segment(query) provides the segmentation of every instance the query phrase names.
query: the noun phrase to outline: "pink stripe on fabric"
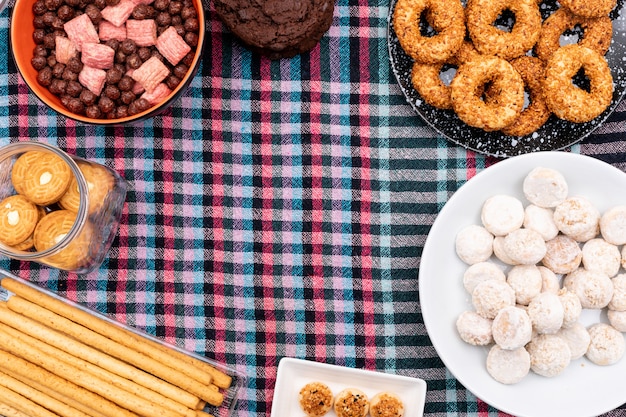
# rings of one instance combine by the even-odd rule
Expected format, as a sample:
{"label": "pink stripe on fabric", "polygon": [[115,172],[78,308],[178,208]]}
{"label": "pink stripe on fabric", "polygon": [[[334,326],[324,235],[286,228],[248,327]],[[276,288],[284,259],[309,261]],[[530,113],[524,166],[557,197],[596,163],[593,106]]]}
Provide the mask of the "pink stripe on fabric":
{"label": "pink stripe on fabric", "polygon": [[477,172],[476,169],[476,161],[475,154],[472,152],[467,152],[466,163],[466,179],[468,180],[475,176]]}

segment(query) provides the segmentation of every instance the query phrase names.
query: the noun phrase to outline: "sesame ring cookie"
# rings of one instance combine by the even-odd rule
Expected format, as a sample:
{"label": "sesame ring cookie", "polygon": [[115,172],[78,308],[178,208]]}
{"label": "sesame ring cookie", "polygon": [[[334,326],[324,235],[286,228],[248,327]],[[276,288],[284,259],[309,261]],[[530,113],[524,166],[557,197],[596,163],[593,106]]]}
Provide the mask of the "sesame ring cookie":
{"label": "sesame ring cookie", "polygon": [[599,225],[601,216],[598,210],[587,198],[580,196],[568,197],[564,202],[556,206],[554,212],[554,220],[556,225],[562,233],[570,237],[579,242],[584,242],[597,236],[600,227]]}
{"label": "sesame ring cookie", "polygon": [[589,270],[598,270],[604,272],[610,277],[616,276],[620,269],[621,257],[618,247],[607,242],[603,239],[599,238],[595,238],[585,242],[582,248],[582,263],[585,268]]}
{"label": "sesame ring cookie", "polygon": [[529,354],[526,349],[522,347],[512,350],[506,350],[497,345],[493,345],[488,354],[486,362],[487,371],[495,380],[503,384],[514,384],[522,380],[529,372],[531,364],[531,359]]}
{"label": "sesame ring cookie", "polygon": [[621,359],[626,349],[626,344],[623,334],[608,324],[604,323],[597,323],[587,328],[591,339],[590,344],[585,356],[592,362],[598,365],[610,365],[615,363]]}
{"label": "sesame ring cookie", "polygon": [[[88,208],[89,213],[93,213],[99,210],[113,185],[113,178],[105,168],[87,163],[81,162],[76,162],[84,177],[88,190]],[[63,208],[74,212],[78,212],[80,201],[80,194],[77,179],[73,176],[70,185],[59,201],[59,205]]]}
{"label": "sesame ring cookie", "polygon": [[457,254],[462,261],[470,265],[488,260],[491,256],[493,252],[493,235],[490,233],[483,227],[476,225],[470,225],[465,227],[457,234],[455,242],[455,249]]}
{"label": "sesame ring cookie", "polygon": [[521,227],[524,220],[524,208],[522,202],[513,196],[501,194],[489,197],[483,204],[481,210],[481,220],[483,225],[489,232],[495,236],[503,236]]}
{"label": "sesame ring cookie", "polygon": [[528,106],[524,108],[514,122],[502,129],[502,134],[513,136],[524,136],[536,131],[547,122],[551,114],[546,103],[543,92],[542,80],[545,73],[545,65],[539,58],[524,55],[511,61],[512,66],[518,71],[521,76],[524,83],[525,89],[528,92],[529,102]]}
{"label": "sesame ring cookie", "polygon": [[547,251],[546,244],[544,240],[539,233],[531,229],[525,229],[521,228],[509,233],[504,239],[504,249],[509,257],[516,263],[527,265],[535,264],[543,259]]}
{"label": "sesame ring cookie", "polygon": [[[488,131],[499,130],[513,123],[522,111],[524,103],[524,84],[521,76],[510,63],[503,59],[493,56],[482,55],[461,65],[458,69],[456,75],[450,83],[452,106],[458,117],[468,125]],[[491,96],[489,100],[483,100],[480,93],[486,84],[490,84],[490,90],[499,92]]]}
{"label": "sesame ring cookie", "polygon": [[591,338],[587,330],[580,322],[576,322],[571,326],[562,328],[557,332],[557,336],[561,337],[567,342],[570,349],[571,360],[575,360],[584,356],[589,346]]}
{"label": "sesame ring cookie", "polygon": [[463,286],[470,295],[478,284],[486,280],[493,279],[505,282],[506,280],[506,276],[503,270],[493,262],[486,261],[474,264],[468,267],[464,273],[463,278]]}
{"label": "sesame ring cookie", "polygon": [[587,47],[596,51],[602,55],[606,54],[610,45],[612,37],[612,21],[608,15],[604,15],[596,18],[587,18],[576,15],[562,7],[544,20],[538,41],[535,46],[535,52],[541,60],[547,61],[550,57],[560,46],[560,38],[562,34],[568,30],[572,30],[578,26],[583,30],[583,36],[577,44]]}
{"label": "sesame ring cookie", "polygon": [[551,208],[555,207],[561,203],[567,198],[569,189],[567,181],[561,173],[554,169],[542,167],[536,167],[527,174],[523,182],[523,192],[528,201],[537,206],[547,208]]}
{"label": "sesame ring cookie", "polygon": [[558,295],[551,293],[540,293],[530,301],[527,309],[527,313],[530,318],[534,329],[541,334],[555,334],[562,326],[564,315],[564,308]]}
{"label": "sesame ring cookie", "polygon": [[36,205],[31,202],[24,196],[17,194],[6,198],[0,202],[0,242],[10,246],[15,246],[20,244],[27,240],[32,234],[36,226],[39,219],[39,212]]}
{"label": "sesame ring cookie", "polygon": [[[494,55],[500,58],[508,60],[522,56],[533,47],[537,40],[541,29],[542,20],[538,5],[535,0],[471,0],[467,2],[466,11],[467,27],[470,38],[479,52],[486,55]],[[515,16],[515,23],[510,32],[501,30],[493,24],[504,10],[510,10]]]}
{"label": "sesame ring cookie", "polygon": [[[465,14],[463,6],[459,0],[399,0],[396,4],[392,19],[393,26],[400,44],[405,52],[416,61],[424,63],[433,63],[444,62],[455,54],[460,47],[464,40],[466,31],[465,22]],[[430,24],[438,33],[432,37],[422,36],[420,28],[421,16],[424,12],[428,12]]]}
{"label": "sesame ring cookie", "polygon": [[493,321],[484,317],[473,311],[465,311],[457,317],[456,326],[457,330],[462,340],[471,345],[478,346],[485,346],[493,343],[492,328]]}
{"label": "sesame ring cookie", "polygon": [[582,251],[578,243],[571,237],[564,235],[559,235],[545,243],[546,247],[546,253],[542,261],[543,265],[552,271],[557,274],[568,274],[576,270],[580,265],[582,261]]}
{"label": "sesame ring cookie", "polygon": [[495,343],[504,349],[511,350],[525,346],[531,340],[532,332],[532,325],[530,317],[524,309],[512,306],[502,308],[493,320],[492,332]]}
{"label": "sesame ring cookie", "polygon": [[369,400],[366,394],[362,391],[356,388],[346,388],[336,395],[334,403],[334,410],[337,416],[338,417],[364,417],[368,414],[369,408]]}
{"label": "sesame ring cookie", "polygon": [[613,207],[603,214],[600,220],[600,230],[603,238],[608,242],[615,245],[621,245],[626,244],[626,205]]}
{"label": "sesame ring cookie", "polygon": [[559,3],[573,13],[580,16],[587,17],[598,17],[607,15],[611,12],[618,2],[615,0],[598,0],[594,1],[578,0],[559,0]]}
{"label": "sesame ring cookie", "polygon": [[[607,61],[601,54],[589,48],[576,44],[572,44],[561,47],[555,51],[547,62],[546,69],[546,76],[544,80],[544,93],[548,107],[558,118],[576,123],[584,123],[592,120],[601,114],[611,103],[613,96],[613,78]],[[590,91],[580,88],[571,81],[580,70],[584,70],[586,76],[590,82]]]}
{"label": "sesame ring cookie", "polygon": [[320,417],[326,414],[332,408],[334,399],[331,391],[327,385],[321,382],[311,382],[302,387],[299,393],[299,404],[307,417]]}
{"label": "sesame ring cookie", "polygon": [[404,417],[404,403],[398,395],[392,392],[379,392],[370,400],[370,415],[373,417]]}
{"label": "sesame ring cookie", "polygon": [[[73,175],[69,166],[59,157],[51,153],[37,152],[37,158],[28,157],[24,165],[19,163],[23,156],[17,159],[14,165],[12,173],[12,179],[14,187],[21,194],[37,205],[45,206],[55,203],[61,198],[68,188]],[[29,152],[23,155],[29,155]]]}
{"label": "sesame ring cookie", "polygon": [[547,377],[553,377],[559,375],[564,371],[571,361],[571,353],[568,342],[558,336],[550,334],[540,334],[532,339],[527,346],[528,353],[530,354],[531,370],[539,375]]}

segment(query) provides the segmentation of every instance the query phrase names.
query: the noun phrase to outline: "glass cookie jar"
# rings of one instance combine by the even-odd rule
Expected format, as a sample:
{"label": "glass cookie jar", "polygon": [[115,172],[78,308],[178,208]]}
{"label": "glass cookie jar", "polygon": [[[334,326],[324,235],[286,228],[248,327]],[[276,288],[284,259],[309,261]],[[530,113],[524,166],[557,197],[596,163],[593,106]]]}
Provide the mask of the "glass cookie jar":
{"label": "glass cookie jar", "polygon": [[0,254],[18,260],[32,261],[63,270],[80,274],[86,274],[98,268],[104,260],[117,233],[128,186],[126,181],[116,172],[103,165],[68,154],[58,148],[45,143],[24,141],[10,144],[0,148]]}

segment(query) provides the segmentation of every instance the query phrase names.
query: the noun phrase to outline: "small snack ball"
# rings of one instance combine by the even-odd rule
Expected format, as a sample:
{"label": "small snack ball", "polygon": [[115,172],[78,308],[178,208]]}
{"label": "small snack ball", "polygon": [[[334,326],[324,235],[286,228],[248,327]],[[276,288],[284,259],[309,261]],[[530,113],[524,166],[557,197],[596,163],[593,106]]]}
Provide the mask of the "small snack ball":
{"label": "small snack ball", "polygon": [[561,173],[554,169],[543,167],[537,167],[532,170],[525,178],[523,182],[523,192],[528,201],[540,207],[550,208],[555,207],[566,199],[568,192],[568,184],[564,177]]}
{"label": "small snack ball", "polygon": [[362,391],[356,388],[347,388],[336,394],[334,405],[334,411],[338,417],[364,417],[368,414],[369,408],[369,400],[366,394]]}
{"label": "small snack ball", "polygon": [[561,287],[559,279],[555,273],[551,270],[545,266],[539,265],[537,267],[540,272],[542,279],[542,287],[541,292],[549,292],[557,294]]}
{"label": "small snack ball", "polygon": [[584,243],[582,250],[582,263],[585,268],[589,270],[598,270],[605,273],[610,277],[612,277],[616,275],[620,269],[621,257],[618,246],[609,243],[603,239],[599,238],[594,238]]}
{"label": "small snack ball", "polygon": [[577,295],[565,288],[564,288],[559,291],[558,296],[561,303],[563,307],[563,318],[562,327],[565,328],[571,327],[573,325],[578,321],[582,313],[582,306],[580,300]]}
{"label": "small snack ball", "polygon": [[481,212],[481,220],[483,225],[489,232],[495,236],[504,236],[522,226],[524,219],[524,208],[522,202],[513,196],[505,195],[496,195],[487,199],[483,204]]}
{"label": "small snack ball", "polygon": [[529,372],[531,364],[531,359],[529,354],[526,349],[522,347],[512,350],[506,350],[497,345],[493,345],[488,354],[486,362],[487,371],[495,380],[503,384],[514,384],[522,380]]}
{"label": "small snack ball", "polygon": [[470,265],[488,260],[491,256],[493,252],[493,235],[487,231],[484,227],[476,225],[469,225],[462,229],[457,235],[455,245],[457,254],[462,261]]}
{"label": "small snack ball", "polygon": [[548,240],[552,239],[558,235],[559,231],[554,221],[554,214],[552,209],[540,207],[532,204],[526,207],[523,225],[524,228],[534,230],[540,234],[544,240],[548,241]]}
{"label": "small snack ball", "polygon": [[370,405],[370,415],[373,417],[400,417],[404,416],[404,403],[398,395],[392,392],[387,391],[378,393],[371,398]]}
{"label": "small snack ball", "polygon": [[587,328],[590,336],[590,344],[586,356],[590,361],[598,365],[611,365],[619,361],[622,357],[626,349],[626,343],[624,339],[624,335],[613,327],[605,323],[596,323]]}
{"label": "small snack ball", "polygon": [[483,317],[489,319],[493,319],[501,308],[515,305],[515,292],[507,283],[494,280],[488,280],[477,285],[472,294],[472,302],[477,313]]}
{"label": "small snack ball", "polygon": [[581,358],[587,351],[591,339],[588,331],[579,321],[569,327],[560,329],[557,335],[566,341],[569,345],[571,356],[571,360],[575,360]]}
{"label": "small snack ball", "polygon": [[561,328],[564,316],[564,309],[559,296],[552,293],[539,293],[529,304],[527,310],[528,315],[530,318],[534,329],[541,334],[554,334]]}
{"label": "small snack ball", "polygon": [[493,243],[493,253],[496,257],[500,261],[507,265],[517,265],[518,263],[513,260],[506,252],[504,248],[504,236],[495,236]]}
{"label": "small snack ball", "polygon": [[626,245],[624,245],[621,252],[621,258],[622,258],[621,262],[622,268],[626,269]]}
{"label": "small snack ball", "polygon": [[493,279],[498,280],[503,282],[506,281],[506,276],[503,270],[493,262],[486,261],[474,264],[468,267],[465,272],[463,278],[463,286],[470,295],[472,293],[478,283],[486,280]]}
{"label": "small snack ball", "polygon": [[535,264],[542,260],[546,253],[546,243],[539,233],[533,230],[521,228],[509,233],[504,239],[504,249],[507,255],[517,264],[522,264],[526,265]]}
{"label": "small snack ball", "polygon": [[511,268],[507,275],[507,282],[515,292],[516,296],[516,303],[523,305],[528,305],[533,298],[541,292],[543,282],[541,274],[536,265],[516,265]]}
{"label": "small snack ball", "polygon": [[608,320],[611,326],[612,326],[617,330],[621,332],[626,332],[626,311],[618,311],[608,309],[607,314]]}
{"label": "small snack ball", "polygon": [[608,307],[610,310],[621,311],[626,311],[626,273],[622,273],[612,278],[613,288],[613,295],[610,302],[609,301]]}
{"label": "small snack ball", "polygon": [[553,377],[562,373],[567,367],[571,361],[571,352],[568,343],[562,338],[553,334],[540,334],[533,338],[530,343],[526,347],[530,356],[531,370],[539,375],[547,377]]}
{"label": "small snack ball", "polygon": [[571,237],[564,235],[559,235],[553,239],[546,242],[546,254],[542,260],[542,264],[557,274],[566,274],[570,273],[578,268],[582,261],[582,251],[578,243]]}
{"label": "small snack ball", "polygon": [[493,339],[502,349],[513,350],[525,346],[531,340],[532,332],[532,326],[530,318],[524,309],[512,306],[501,308],[494,319],[492,327]]}
{"label": "small snack ball", "polygon": [[600,213],[596,207],[585,197],[575,196],[567,199],[556,207],[554,211],[554,220],[556,225],[561,232],[579,242],[585,242],[597,236],[599,231]]}
{"label": "small snack ball", "polygon": [[333,407],[333,394],[327,385],[321,382],[311,382],[302,387],[299,393],[299,404],[307,417],[320,417],[326,414]]}
{"label": "small snack ball", "polygon": [[577,271],[566,278],[566,284],[568,289],[576,294],[579,298],[583,308],[592,309],[601,309],[607,307],[613,296],[614,289],[612,280],[605,273],[598,271],[591,271],[580,268]]}
{"label": "small snack ball", "polygon": [[456,323],[456,328],[462,340],[471,345],[480,346],[491,344],[493,342],[492,329],[492,320],[483,317],[473,311],[465,311],[458,316]]}
{"label": "small snack ball", "polygon": [[626,244],[626,205],[613,207],[603,214],[600,220],[600,230],[603,238],[608,242],[614,245],[622,245]]}

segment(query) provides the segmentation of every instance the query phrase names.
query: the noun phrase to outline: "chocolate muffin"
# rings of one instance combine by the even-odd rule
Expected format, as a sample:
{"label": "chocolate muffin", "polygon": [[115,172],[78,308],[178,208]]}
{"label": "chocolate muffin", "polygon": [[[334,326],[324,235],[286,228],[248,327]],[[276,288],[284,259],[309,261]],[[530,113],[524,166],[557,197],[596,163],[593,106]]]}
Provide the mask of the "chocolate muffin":
{"label": "chocolate muffin", "polygon": [[233,33],[250,49],[271,59],[289,58],[308,51],[314,47],[329,28],[332,22],[335,0],[214,0],[215,11],[227,27]]}

